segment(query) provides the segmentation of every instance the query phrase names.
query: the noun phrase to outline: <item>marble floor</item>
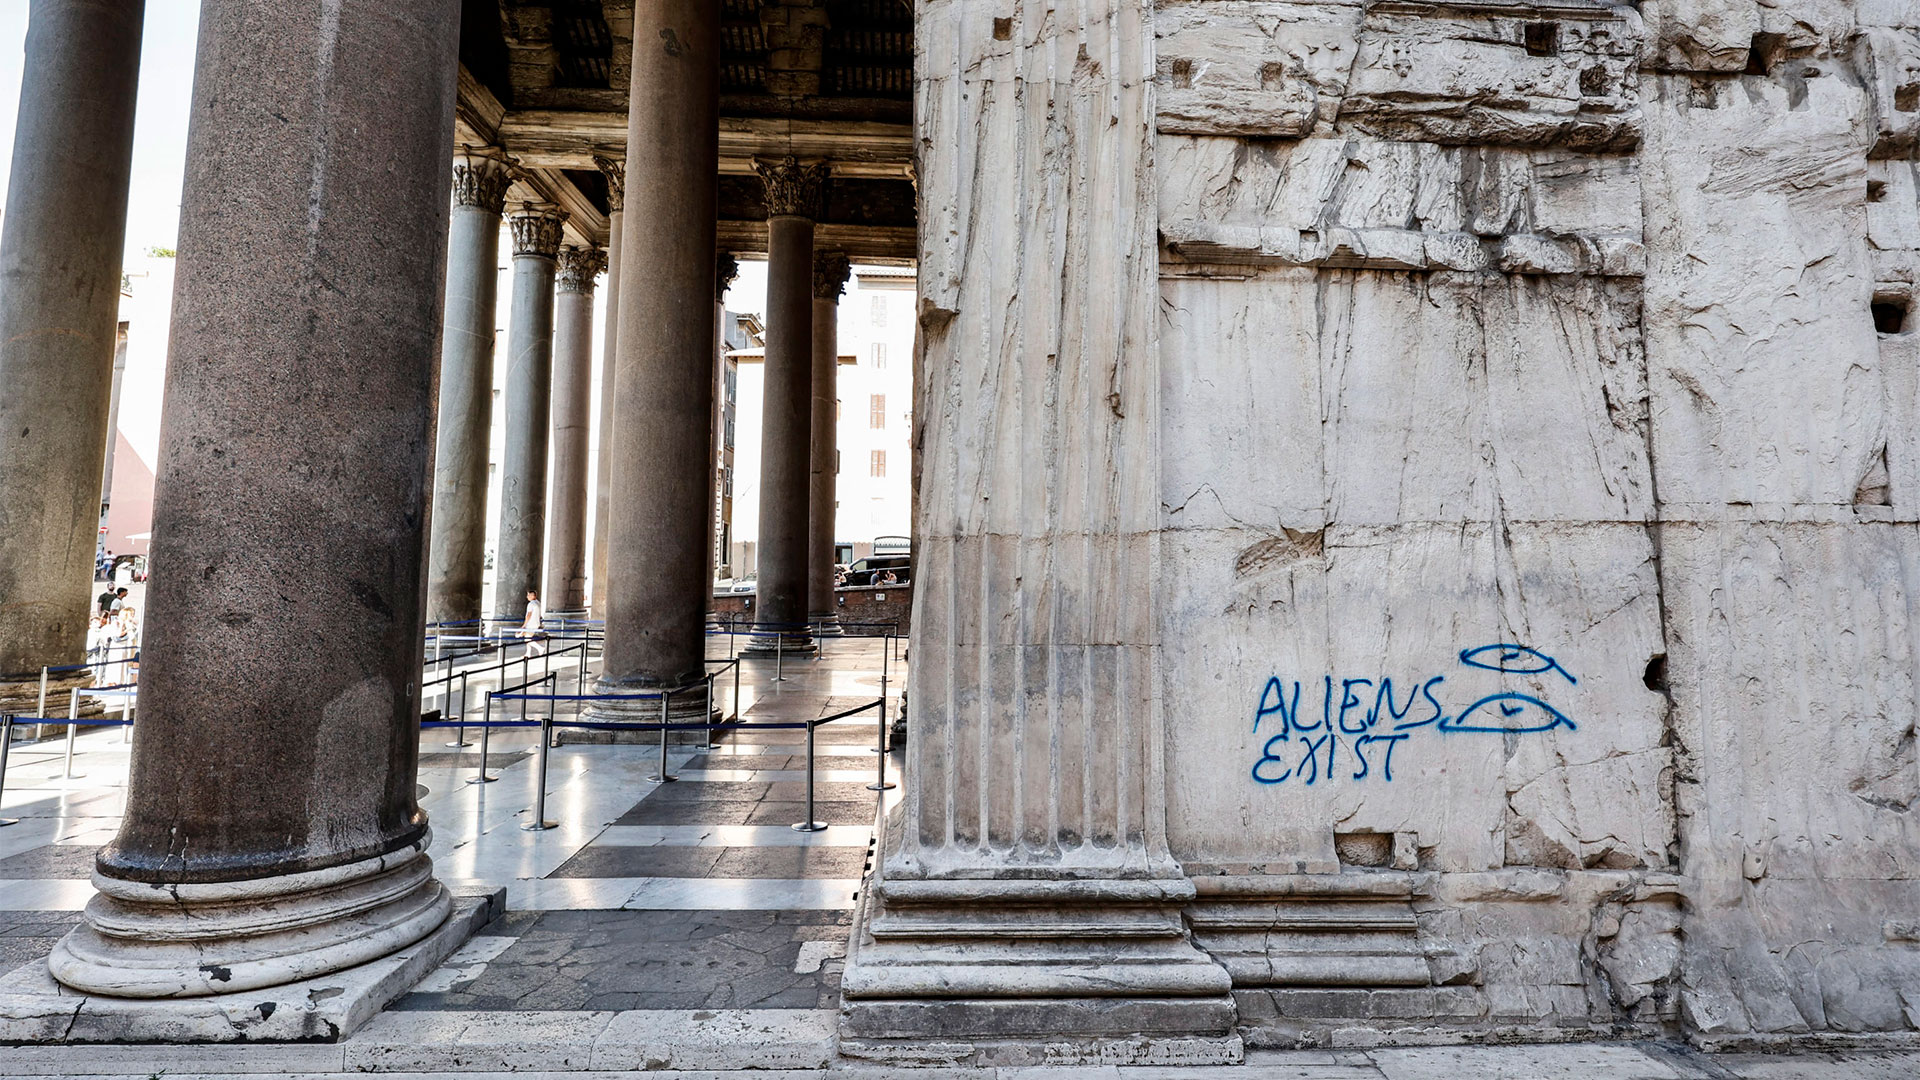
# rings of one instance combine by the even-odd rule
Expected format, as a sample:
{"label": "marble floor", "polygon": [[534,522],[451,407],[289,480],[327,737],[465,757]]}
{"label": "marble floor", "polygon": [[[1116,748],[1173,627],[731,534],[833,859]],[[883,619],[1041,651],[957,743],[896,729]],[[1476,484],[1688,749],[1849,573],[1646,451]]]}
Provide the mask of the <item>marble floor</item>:
{"label": "marble floor", "polygon": [[[874,709],[815,728],[812,819],[827,826],[813,833],[793,830],[808,813],[808,756],[804,729],[755,725],[797,724],[876,702],[886,675],[886,717],[898,716],[905,664],[882,640],[842,637],[812,658],[741,662],[737,704],[730,668],[717,679],[716,705],[746,725],[723,733],[713,748],[671,744],[666,755],[672,782],[656,782],[661,752],[657,743],[571,743],[548,749],[544,830],[531,828],[539,783],[538,730],[497,727],[486,740],[484,770],[479,726],[423,730],[418,798],[431,819],[436,873],[451,886],[507,889],[507,911],[394,1008],[401,1010],[817,1009],[833,1006],[855,896],[871,860],[880,713]],[[114,834],[123,808],[130,749],[117,729],[81,729],[71,779],[65,773],[64,740],[14,744],[0,799],[0,815],[20,822],[0,830],[0,972],[44,957],[92,893],[87,881],[94,852]],[[573,693],[581,680],[578,654],[523,659],[516,648],[505,668],[492,656],[435,666],[435,675],[467,673],[465,718],[477,722],[487,710],[487,691],[553,672],[559,693]],[[430,688],[424,708],[455,720],[461,714],[458,678],[450,701]],[[522,701],[501,701],[492,715],[519,718]],[[730,658],[728,637],[710,639],[712,659]],[[562,702],[554,715],[564,723],[576,705]],[[530,701],[529,716],[546,712],[546,702]]]}

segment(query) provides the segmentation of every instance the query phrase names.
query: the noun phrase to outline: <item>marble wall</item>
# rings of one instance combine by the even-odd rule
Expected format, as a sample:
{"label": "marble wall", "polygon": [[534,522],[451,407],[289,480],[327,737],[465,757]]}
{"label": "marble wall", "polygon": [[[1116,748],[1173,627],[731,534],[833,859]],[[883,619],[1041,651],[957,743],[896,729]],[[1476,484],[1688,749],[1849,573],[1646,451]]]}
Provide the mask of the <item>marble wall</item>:
{"label": "marble wall", "polygon": [[[1162,511],[1157,611],[1169,847],[1200,888],[1189,914],[1197,940],[1232,971],[1241,1020],[1285,1041],[1359,1029],[1392,1038],[1463,1027],[1577,1034],[1635,1025],[1728,1042],[1920,1027],[1920,833],[1916,829],[1914,574],[1920,569],[1920,398],[1914,284],[1920,260],[1920,3],[1648,0],[1644,5],[1164,0],[1154,6],[1155,173],[1160,240],[1158,461]],[[1329,985],[1404,988],[1375,1002],[1324,993]]]}

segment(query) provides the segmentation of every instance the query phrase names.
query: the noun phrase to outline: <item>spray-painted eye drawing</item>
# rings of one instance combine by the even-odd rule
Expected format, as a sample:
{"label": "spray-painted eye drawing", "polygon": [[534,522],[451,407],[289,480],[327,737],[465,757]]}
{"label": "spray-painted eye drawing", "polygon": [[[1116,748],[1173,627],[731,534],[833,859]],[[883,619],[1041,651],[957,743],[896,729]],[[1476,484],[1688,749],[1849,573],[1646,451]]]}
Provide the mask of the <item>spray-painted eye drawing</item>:
{"label": "spray-painted eye drawing", "polygon": [[1454,718],[1441,720],[1439,730],[1449,732],[1530,733],[1544,732],[1563,726],[1570,730],[1577,730],[1573,721],[1558,710],[1535,697],[1518,693],[1500,693],[1480,699]]}
{"label": "spray-painted eye drawing", "polygon": [[1473,667],[1513,674],[1534,674],[1555,671],[1577,686],[1578,680],[1557,663],[1555,659],[1531,647],[1515,644],[1494,644],[1460,651],[1459,657],[1462,663]]}

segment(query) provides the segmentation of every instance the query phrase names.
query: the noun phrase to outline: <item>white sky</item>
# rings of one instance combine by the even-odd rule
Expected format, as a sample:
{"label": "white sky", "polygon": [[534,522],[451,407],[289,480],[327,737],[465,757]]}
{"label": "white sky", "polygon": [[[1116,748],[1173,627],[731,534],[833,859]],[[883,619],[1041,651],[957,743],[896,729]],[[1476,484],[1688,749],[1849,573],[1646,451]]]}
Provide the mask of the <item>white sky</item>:
{"label": "white sky", "polygon": [[[198,24],[199,0],[147,0],[127,233],[127,264],[151,246],[175,248]],[[0,146],[9,150],[0,161],[0,200],[4,197],[11,166],[11,150],[19,100],[29,4],[22,0],[0,0]]]}

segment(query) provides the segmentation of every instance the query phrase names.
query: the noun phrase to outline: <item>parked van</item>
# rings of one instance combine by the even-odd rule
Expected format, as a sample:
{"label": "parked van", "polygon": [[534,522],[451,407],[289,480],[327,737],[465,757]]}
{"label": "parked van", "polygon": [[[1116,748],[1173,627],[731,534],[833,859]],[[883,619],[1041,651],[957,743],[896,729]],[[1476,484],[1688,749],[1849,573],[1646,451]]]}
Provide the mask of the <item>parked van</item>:
{"label": "parked van", "polygon": [[889,570],[893,573],[898,584],[908,584],[911,579],[911,556],[907,554],[893,555],[876,555],[856,560],[848,569],[846,583],[847,587],[857,587],[881,584],[881,579]]}

